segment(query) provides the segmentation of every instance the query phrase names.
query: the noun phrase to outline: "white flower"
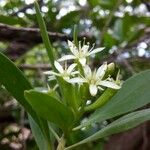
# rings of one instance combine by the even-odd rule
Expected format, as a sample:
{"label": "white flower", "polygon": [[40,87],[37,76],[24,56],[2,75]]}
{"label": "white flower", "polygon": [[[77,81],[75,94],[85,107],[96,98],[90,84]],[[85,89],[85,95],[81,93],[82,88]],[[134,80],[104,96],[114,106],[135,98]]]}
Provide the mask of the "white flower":
{"label": "white flower", "polygon": [[100,86],[102,86],[115,89],[119,89],[121,87],[114,82],[116,81],[111,80],[111,78],[110,77],[104,80],[103,79],[104,76],[107,69],[107,63],[105,63],[99,67],[97,71],[95,70],[93,73],[90,68],[90,67],[86,65],[84,69],[84,76],[86,77],[79,77],[73,78],[68,81],[71,83],[88,83],[89,85],[89,90],[91,95],[94,96],[97,94],[98,89],[102,90],[104,89]]}
{"label": "white flower", "polygon": [[56,60],[54,63],[55,68],[58,70],[58,73],[53,71],[48,71],[44,72],[44,74],[51,75],[53,75],[48,78],[50,79],[54,79],[54,76],[58,76],[63,77],[63,79],[67,81],[67,80],[71,78],[69,77],[79,73],[78,71],[74,71],[75,68],[77,64],[73,63],[75,64],[71,64],[67,69],[67,65],[66,64],[64,70],[63,68]]}
{"label": "white flower", "polygon": [[103,50],[104,48],[105,47],[97,48],[93,50],[93,48],[90,49],[90,51],[88,51],[89,47],[89,44],[85,45],[84,44],[81,48],[81,43],[79,43],[79,48],[77,48],[73,42],[69,41],[68,40],[68,45],[70,49],[70,51],[73,53],[70,55],[66,55],[59,59],[58,61],[70,60],[71,59],[77,59],[84,67],[86,63],[86,57],[90,56],[91,55],[99,52]]}

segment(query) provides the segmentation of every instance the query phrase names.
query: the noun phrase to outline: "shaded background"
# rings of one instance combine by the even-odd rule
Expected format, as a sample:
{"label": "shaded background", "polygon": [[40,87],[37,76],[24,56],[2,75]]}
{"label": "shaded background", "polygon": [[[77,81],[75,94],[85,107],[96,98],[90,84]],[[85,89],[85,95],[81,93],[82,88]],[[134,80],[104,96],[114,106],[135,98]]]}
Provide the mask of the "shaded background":
{"label": "shaded background", "polygon": [[[39,4],[42,12],[43,17],[46,23],[49,35],[58,57],[68,52],[68,48],[66,43],[67,39],[73,40],[72,39],[74,25],[77,25],[78,31],[78,37],[81,41],[86,36],[86,42],[95,43],[95,47],[104,46],[105,50],[93,57],[93,66],[101,65],[103,61],[114,62],[121,68],[122,77],[124,80],[136,73],[150,68],[150,0],[39,0]],[[46,79],[42,72],[50,69],[47,55],[41,38],[36,19],[36,15],[34,9],[33,0],[0,0],[0,51],[7,55],[25,74],[33,85],[37,87],[46,86]],[[25,111],[9,94],[4,88],[4,87],[0,85],[0,150],[34,150],[38,149],[32,136]],[[150,150],[150,123],[148,122],[130,131],[97,141],[97,142],[84,145],[81,149],[90,150],[98,150],[102,149],[109,150]],[[73,138],[78,138],[83,135],[78,135]]]}

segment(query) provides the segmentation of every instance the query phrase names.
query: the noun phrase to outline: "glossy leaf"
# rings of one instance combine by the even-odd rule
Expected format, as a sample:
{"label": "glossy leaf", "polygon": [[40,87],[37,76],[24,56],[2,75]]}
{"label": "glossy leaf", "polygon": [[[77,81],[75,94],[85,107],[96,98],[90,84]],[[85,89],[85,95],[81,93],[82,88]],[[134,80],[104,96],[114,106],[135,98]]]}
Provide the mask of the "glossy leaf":
{"label": "glossy leaf", "polygon": [[[32,117],[34,119],[36,126],[40,126],[38,128],[40,129],[44,124],[44,122],[40,119],[32,108],[30,104],[28,103],[24,97],[24,91],[27,90],[32,89],[32,87],[21,71],[14,65],[14,63],[1,53],[0,54],[0,84],[4,85],[5,87],[11,94],[25,109]],[[39,131],[39,132],[43,131],[43,133],[47,139],[49,137],[49,133],[44,132],[43,130]]]}
{"label": "glossy leaf", "polygon": [[29,114],[28,116],[28,120],[29,118],[30,125],[32,132],[33,135],[38,146],[40,150],[51,150],[51,147],[49,141],[46,141],[46,139],[41,131],[41,130],[37,124]]}
{"label": "glossy leaf", "polygon": [[26,110],[26,111],[30,113],[33,118],[38,122],[38,118],[36,114],[33,110],[32,108],[26,100],[25,101],[24,95],[24,91],[27,90],[32,89],[32,87],[28,81],[19,69],[15,66],[11,60],[10,60],[5,56],[1,53],[0,54],[0,82],[11,94]]}
{"label": "glossy leaf", "polygon": [[146,110],[137,111],[124,116],[118,119],[105,127],[99,131],[87,138],[83,140],[78,143],[73,145],[66,149],[66,150],[82,144],[93,141],[97,140],[97,139],[106,137],[110,135],[125,131],[135,127],[144,122],[148,120],[150,120],[150,109],[144,109]]}
{"label": "glossy leaf", "polygon": [[26,98],[33,108],[37,113],[40,116],[47,120],[56,124],[61,128],[64,129],[68,128],[72,123],[74,119],[74,116],[72,110],[66,106],[56,99],[47,94],[40,92],[38,92],[34,90],[30,90],[25,92],[25,96]]}
{"label": "glossy leaf", "polygon": [[143,106],[149,103],[150,103],[150,91],[149,93],[150,85],[150,70],[147,70],[133,76],[126,81],[125,82],[122,87],[113,98],[109,101],[103,106],[97,110],[89,117],[88,121],[76,128],[76,129],[81,128],[90,124],[98,121],[99,122],[127,113]]}

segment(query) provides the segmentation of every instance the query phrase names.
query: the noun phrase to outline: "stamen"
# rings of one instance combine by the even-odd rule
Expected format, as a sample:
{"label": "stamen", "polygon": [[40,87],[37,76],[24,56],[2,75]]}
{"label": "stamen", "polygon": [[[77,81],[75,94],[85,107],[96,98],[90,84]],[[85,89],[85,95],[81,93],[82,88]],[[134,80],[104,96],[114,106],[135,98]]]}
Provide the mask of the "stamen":
{"label": "stamen", "polygon": [[49,85],[47,84],[48,91],[52,90],[51,89]]}
{"label": "stamen", "polygon": [[81,41],[79,41],[79,52],[81,49]]}
{"label": "stamen", "polygon": [[120,69],[119,69],[116,77],[116,81],[120,80]]}
{"label": "stamen", "polygon": [[59,86],[57,83],[53,88],[53,91],[55,91]]}
{"label": "stamen", "polygon": [[64,69],[66,72],[67,68],[67,61],[65,61],[65,67]]}
{"label": "stamen", "polygon": [[83,40],[83,47],[85,45],[86,37],[84,37]]}
{"label": "stamen", "polygon": [[93,42],[92,47],[89,52],[90,52],[94,49],[95,45],[95,42],[94,44]]}

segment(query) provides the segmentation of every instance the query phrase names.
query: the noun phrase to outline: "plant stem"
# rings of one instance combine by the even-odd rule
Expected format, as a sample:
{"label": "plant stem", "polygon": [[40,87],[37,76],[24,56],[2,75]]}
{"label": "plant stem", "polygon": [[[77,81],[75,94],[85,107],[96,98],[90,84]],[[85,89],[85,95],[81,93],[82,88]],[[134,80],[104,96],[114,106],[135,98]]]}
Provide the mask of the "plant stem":
{"label": "plant stem", "polygon": [[64,136],[62,136],[61,139],[60,139],[56,150],[64,150],[65,149],[66,139],[65,141]]}
{"label": "plant stem", "polygon": [[37,20],[39,25],[42,38],[43,41],[46,49],[47,51],[48,56],[53,70],[56,70],[54,64],[55,56],[54,58],[53,48],[51,42],[50,42],[46,27],[44,20],[41,14],[39,6],[36,0],[34,3],[34,4],[36,12]]}
{"label": "plant stem", "polygon": [[47,141],[47,150],[52,150],[51,145],[49,141]]}
{"label": "plant stem", "polygon": [[60,141],[60,139],[58,135],[50,125],[49,124],[49,128],[52,133],[58,142]]}

